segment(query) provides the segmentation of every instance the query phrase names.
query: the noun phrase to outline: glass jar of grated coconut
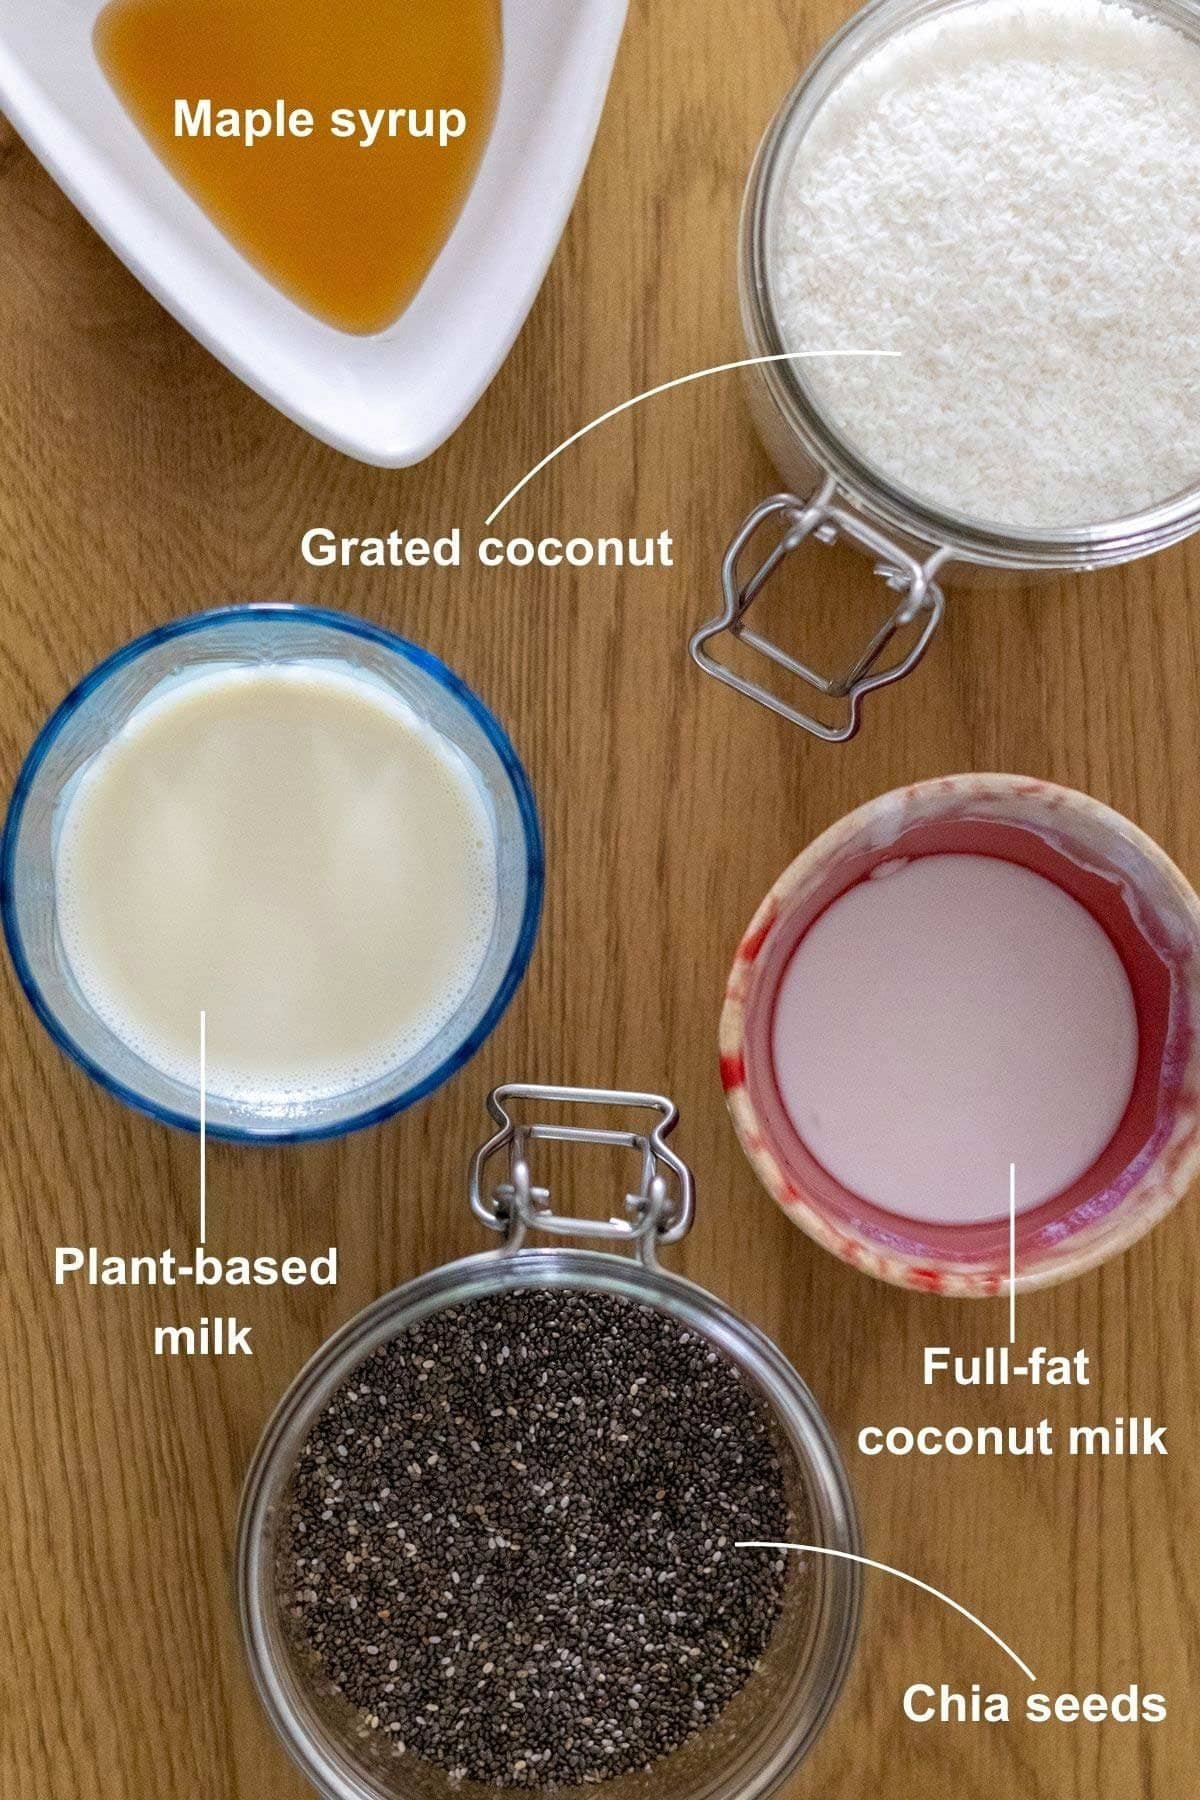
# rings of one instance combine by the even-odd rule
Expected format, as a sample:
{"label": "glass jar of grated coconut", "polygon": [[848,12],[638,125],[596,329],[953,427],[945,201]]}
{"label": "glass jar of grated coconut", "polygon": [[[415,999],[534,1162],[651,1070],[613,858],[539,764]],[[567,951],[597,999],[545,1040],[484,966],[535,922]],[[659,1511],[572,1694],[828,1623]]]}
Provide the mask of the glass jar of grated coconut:
{"label": "glass jar of grated coconut", "polygon": [[[724,569],[724,608],[691,641],[700,666],[830,742],[854,735],[865,695],[904,676],[922,656],[942,616],[945,574],[1089,570],[1135,560],[1192,535],[1200,521],[1200,14],[1189,0],[873,0],[830,41],[786,99],[762,143],[748,184],[740,239],[740,289],[755,423],[790,490],[756,508],[730,546]],[[898,602],[846,674],[829,679],[748,627],[747,612],[777,568],[803,545],[839,539],[871,556]],[[832,725],[715,659],[707,646],[725,631],[844,709]]]}
{"label": "glass jar of grated coconut", "polygon": [[[499,1129],[472,1161],[471,1207],[504,1247],[438,1269],[370,1305],[324,1345],[281,1400],[247,1476],[238,1534],[237,1572],[244,1641],[256,1688],[285,1747],[325,1800],[464,1800],[507,1792],[633,1800],[758,1800],[775,1791],[810,1751],[839,1694],[852,1656],[860,1608],[859,1529],[844,1467],[814,1399],[779,1350],[710,1293],[660,1269],[657,1253],[690,1229],[692,1176],[667,1143],[677,1112],[662,1096],[509,1085],[488,1102]],[[616,1219],[563,1216],[531,1170],[549,1142],[636,1151],[639,1179]],[[615,1107],[653,1115],[649,1130],[611,1124]]]}

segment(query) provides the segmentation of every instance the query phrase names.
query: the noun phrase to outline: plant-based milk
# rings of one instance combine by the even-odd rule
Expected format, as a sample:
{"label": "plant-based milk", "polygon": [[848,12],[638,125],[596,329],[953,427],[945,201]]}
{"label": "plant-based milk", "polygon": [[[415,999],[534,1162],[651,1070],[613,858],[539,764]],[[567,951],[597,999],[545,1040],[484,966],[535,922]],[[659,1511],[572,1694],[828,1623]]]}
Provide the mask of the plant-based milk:
{"label": "plant-based milk", "polygon": [[56,919],[70,967],[89,1004],[117,1035],[156,1068],[192,1085],[197,1082],[199,1013],[207,1014],[208,1087],[214,1094],[256,1101],[304,1102],[352,1090],[390,1071],[429,1043],[469,993],[486,956],[497,908],[497,852],[489,802],[463,757],[385,685],[340,663],[315,662],[199,670],[152,693],[82,773],[65,800],[55,859]]}

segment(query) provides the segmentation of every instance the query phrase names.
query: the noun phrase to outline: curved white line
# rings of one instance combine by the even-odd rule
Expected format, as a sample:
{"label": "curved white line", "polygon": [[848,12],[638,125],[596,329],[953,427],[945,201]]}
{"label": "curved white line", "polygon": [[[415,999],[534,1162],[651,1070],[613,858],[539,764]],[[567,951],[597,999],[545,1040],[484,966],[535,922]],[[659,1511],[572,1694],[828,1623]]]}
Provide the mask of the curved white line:
{"label": "curved white line", "polygon": [[939,1599],[973,1624],[999,1647],[1013,1661],[1032,1684],[1036,1684],[1037,1678],[1029,1667],[1010,1646],[976,1616],[946,1594],[902,1570],[852,1553],[812,1545],[769,1542],[744,1542],[735,1544],[735,1548],[745,1550],[767,1550],[806,1553],[850,1561],[891,1575]]}
{"label": "curved white line", "polygon": [[570,436],[550,452],[515,485],[487,516],[484,526],[490,526],[515,497],[545,468],[562,453],[598,427],[647,399],[706,377],[762,364],[810,358],[867,357],[894,357],[900,355],[900,351],[819,350],[790,352],[742,359],[704,369],[664,382],[613,407]]}

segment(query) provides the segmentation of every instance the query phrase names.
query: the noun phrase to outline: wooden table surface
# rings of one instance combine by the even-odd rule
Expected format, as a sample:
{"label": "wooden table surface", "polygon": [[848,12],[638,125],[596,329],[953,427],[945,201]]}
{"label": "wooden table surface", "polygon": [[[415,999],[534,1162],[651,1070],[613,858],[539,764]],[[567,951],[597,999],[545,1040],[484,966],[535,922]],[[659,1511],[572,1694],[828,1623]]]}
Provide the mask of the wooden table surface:
{"label": "wooden table surface", "polygon": [[[653,383],[742,354],[732,271],[735,221],[753,145],[794,73],[847,10],[847,0],[710,0],[688,12],[636,0],[593,159],[547,284],[508,364],[458,435],[423,467],[396,474],[355,466],[278,417],[190,340],[115,261],[8,129],[0,126],[0,755],[7,785],[44,716],[78,675],[138,630],[212,603],[282,597],[351,609],[429,645],[470,680],[510,727],[540,795],[548,853],[547,908],[530,975],[497,1035],[454,1082],[410,1115],[332,1146],[211,1152],[209,1245],[220,1252],[341,1253],[338,1288],[252,1295],[254,1359],[156,1361],[152,1326],[199,1316],[195,1292],[53,1287],[53,1247],[77,1241],[128,1254],[191,1246],[196,1224],[197,1144],[104,1098],[54,1050],[4,970],[0,1235],[2,1800],[292,1800],[308,1791],[275,1744],[244,1674],[229,1591],[239,1481],[283,1385],[334,1326],[391,1285],[482,1244],[465,1202],[465,1170],[492,1084],[521,1078],[667,1089],[683,1109],[678,1142],[698,1175],[698,1225],[675,1261],[775,1337],[815,1389],[848,1459],[871,1553],[948,1591],[1021,1651],[1049,1692],[1157,1688],[1172,1707],[1165,1725],[942,1729],[905,1723],[900,1695],[913,1680],[1022,1690],[1001,1652],[941,1604],[882,1576],[869,1578],[860,1653],[835,1721],[787,1795],[842,1800],[1180,1800],[1194,1789],[1200,1722],[1190,1691],[1200,1669],[1195,1294],[1200,1277],[1200,1216],[1193,1201],[1122,1261],[1021,1305],[1022,1340],[1092,1354],[1099,1384],[1088,1394],[926,1395],[917,1369],[929,1341],[970,1350],[1004,1337],[1003,1307],[939,1302],[870,1284],[816,1249],[765,1198],[736,1144],[716,1079],[715,1032],[722,983],[742,926],[789,856],[855,804],[904,781],[972,768],[1024,771],[1084,788],[1132,816],[1200,878],[1198,544],[1105,576],[957,596],[927,665],[872,708],[854,746],[828,750],[697,674],[683,650],[690,627],[712,609],[719,558],[733,527],[775,484],[733,378],[716,378],[640,407],[559,460],[509,512],[513,532],[674,534],[679,567],[657,574],[314,571],[300,561],[301,531],[468,530],[543,452],[596,414]],[[1028,1421],[1049,1413],[1060,1425],[1140,1412],[1167,1426],[1171,1455],[1144,1461],[866,1461],[854,1446],[863,1423]],[[833,562],[797,592],[815,645],[863,622],[874,599],[864,565]]]}

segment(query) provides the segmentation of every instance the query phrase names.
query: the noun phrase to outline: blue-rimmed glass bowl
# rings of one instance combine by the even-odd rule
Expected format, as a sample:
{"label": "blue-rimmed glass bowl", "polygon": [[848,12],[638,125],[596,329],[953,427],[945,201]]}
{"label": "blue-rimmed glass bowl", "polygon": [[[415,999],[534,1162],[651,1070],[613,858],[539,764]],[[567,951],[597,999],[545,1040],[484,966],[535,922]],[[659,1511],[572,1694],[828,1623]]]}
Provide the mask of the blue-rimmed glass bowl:
{"label": "blue-rimmed glass bowl", "polygon": [[216,610],[177,620],[137,639],[100,664],[62,703],[39,734],[19,775],[0,846],[0,914],[15,969],[30,1002],[55,1041],[103,1086],[127,1103],[167,1123],[196,1130],[201,1107],[198,1089],[162,1073],[137,1054],[99,1018],[74,980],[59,934],[55,901],[55,853],[64,800],[82,769],[120,730],[153,689],[184,672],[227,665],[324,661],[353,666],[386,684],[459,752],[474,773],[491,811],[497,854],[497,912],[492,937],[477,979],[456,1012],[424,1047],[388,1073],[346,1093],[304,1101],[250,1102],[209,1094],[206,1123],[212,1135],[242,1141],[291,1141],[337,1135],[377,1122],[426,1095],[461,1067],[495,1027],[528,965],[540,913],[543,885],[542,838],[528,778],[503,728],[472,690],[431,653],[352,616],[298,606],[266,604]]}

